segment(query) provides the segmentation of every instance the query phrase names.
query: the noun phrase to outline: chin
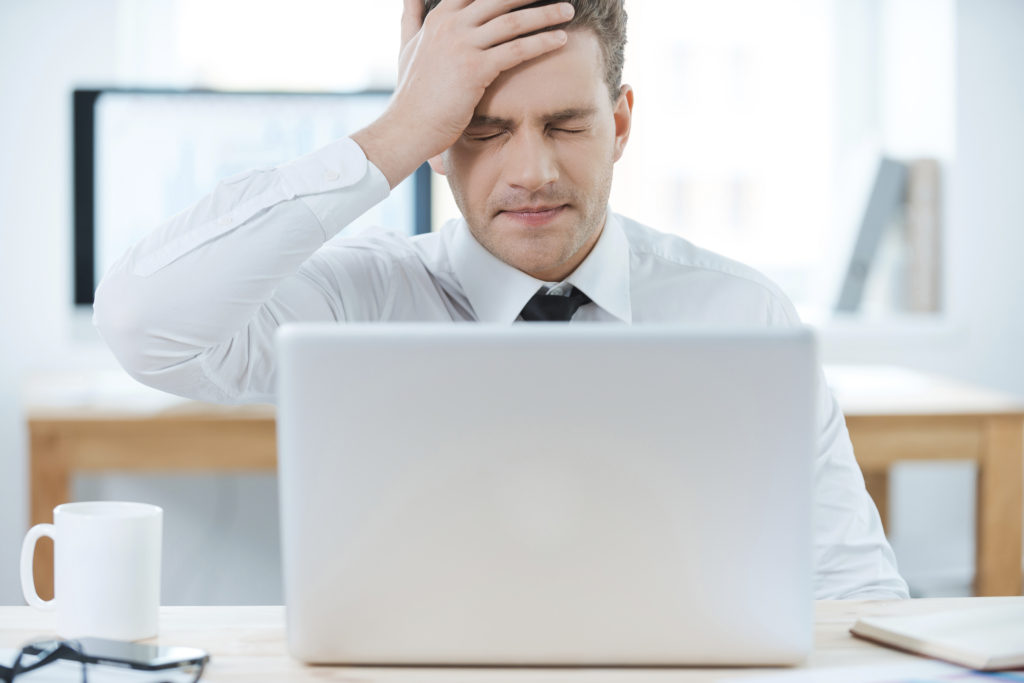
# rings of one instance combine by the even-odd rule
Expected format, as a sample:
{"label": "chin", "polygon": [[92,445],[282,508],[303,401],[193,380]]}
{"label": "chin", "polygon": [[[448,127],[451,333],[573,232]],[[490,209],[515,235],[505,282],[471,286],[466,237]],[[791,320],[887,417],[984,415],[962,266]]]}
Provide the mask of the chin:
{"label": "chin", "polygon": [[551,280],[539,277],[537,273],[557,273],[571,258],[571,239],[567,239],[564,229],[527,229],[522,232],[518,229],[506,230],[504,225],[500,227],[491,222],[486,229],[479,234],[470,224],[471,231],[476,239],[485,249],[504,263],[539,279]]}
{"label": "chin", "polygon": [[553,260],[549,252],[543,255],[532,255],[528,256],[520,254],[516,257],[502,260],[516,268],[538,279],[551,282],[560,281],[564,277],[549,277],[553,273],[559,273],[565,264],[565,260]]}

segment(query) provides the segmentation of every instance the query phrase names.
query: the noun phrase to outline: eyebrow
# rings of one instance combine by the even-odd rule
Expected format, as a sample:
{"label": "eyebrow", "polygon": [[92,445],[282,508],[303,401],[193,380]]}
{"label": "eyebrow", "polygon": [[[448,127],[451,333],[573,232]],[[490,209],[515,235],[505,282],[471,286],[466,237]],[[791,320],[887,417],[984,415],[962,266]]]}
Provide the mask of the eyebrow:
{"label": "eyebrow", "polygon": [[[586,118],[594,116],[598,110],[594,107],[571,107],[544,115],[540,118],[545,124],[556,123],[579,118]],[[511,119],[501,117],[485,115],[475,115],[467,128],[478,127],[488,127],[511,128],[514,123]]]}

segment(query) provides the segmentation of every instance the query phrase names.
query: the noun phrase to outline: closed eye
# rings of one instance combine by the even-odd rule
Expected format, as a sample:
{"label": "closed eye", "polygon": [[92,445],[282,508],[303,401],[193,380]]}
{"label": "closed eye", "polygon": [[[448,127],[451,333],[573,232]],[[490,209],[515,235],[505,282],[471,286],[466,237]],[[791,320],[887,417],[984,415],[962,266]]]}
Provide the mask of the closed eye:
{"label": "closed eye", "polygon": [[498,130],[494,132],[481,132],[476,134],[468,132],[465,133],[466,137],[474,141],[489,141],[497,138],[506,132],[505,130]]}

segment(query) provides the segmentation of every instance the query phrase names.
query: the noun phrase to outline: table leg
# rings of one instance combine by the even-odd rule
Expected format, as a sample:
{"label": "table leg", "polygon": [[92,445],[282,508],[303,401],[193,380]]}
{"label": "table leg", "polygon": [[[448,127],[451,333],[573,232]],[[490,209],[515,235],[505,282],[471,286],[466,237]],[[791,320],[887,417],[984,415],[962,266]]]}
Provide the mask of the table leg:
{"label": "table leg", "polygon": [[[70,475],[67,455],[60,446],[60,440],[53,434],[34,430],[30,427],[30,524],[53,523],[53,507],[70,500]],[[42,539],[37,543],[34,564],[34,579],[37,592],[44,599],[52,599],[54,578],[53,567],[54,555],[52,542],[48,539]]]}
{"label": "table leg", "polygon": [[1024,509],[1024,421],[1020,417],[1000,416],[988,418],[984,427],[981,460],[978,467],[975,595],[980,596],[1021,595],[1022,532]]}

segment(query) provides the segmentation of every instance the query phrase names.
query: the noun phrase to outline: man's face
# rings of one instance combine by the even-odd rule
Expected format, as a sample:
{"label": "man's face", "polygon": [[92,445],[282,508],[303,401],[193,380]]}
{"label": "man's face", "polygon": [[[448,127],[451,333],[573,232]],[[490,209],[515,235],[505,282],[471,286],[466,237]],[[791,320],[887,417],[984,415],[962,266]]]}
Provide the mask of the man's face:
{"label": "man's face", "polygon": [[435,170],[446,175],[456,202],[476,240],[503,262],[544,281],[561,281],[581,263],[597,240],[605,221],[613,164],[619,159],[628,138],[633,95],[625,85],[616,103],[611,103],[604,77],[604,59],[596,36],[590,29],[570,30],[568,42],[562,48],[501,74],[485,93],[475,111],[474,120],[448,152],[430,161]]}

